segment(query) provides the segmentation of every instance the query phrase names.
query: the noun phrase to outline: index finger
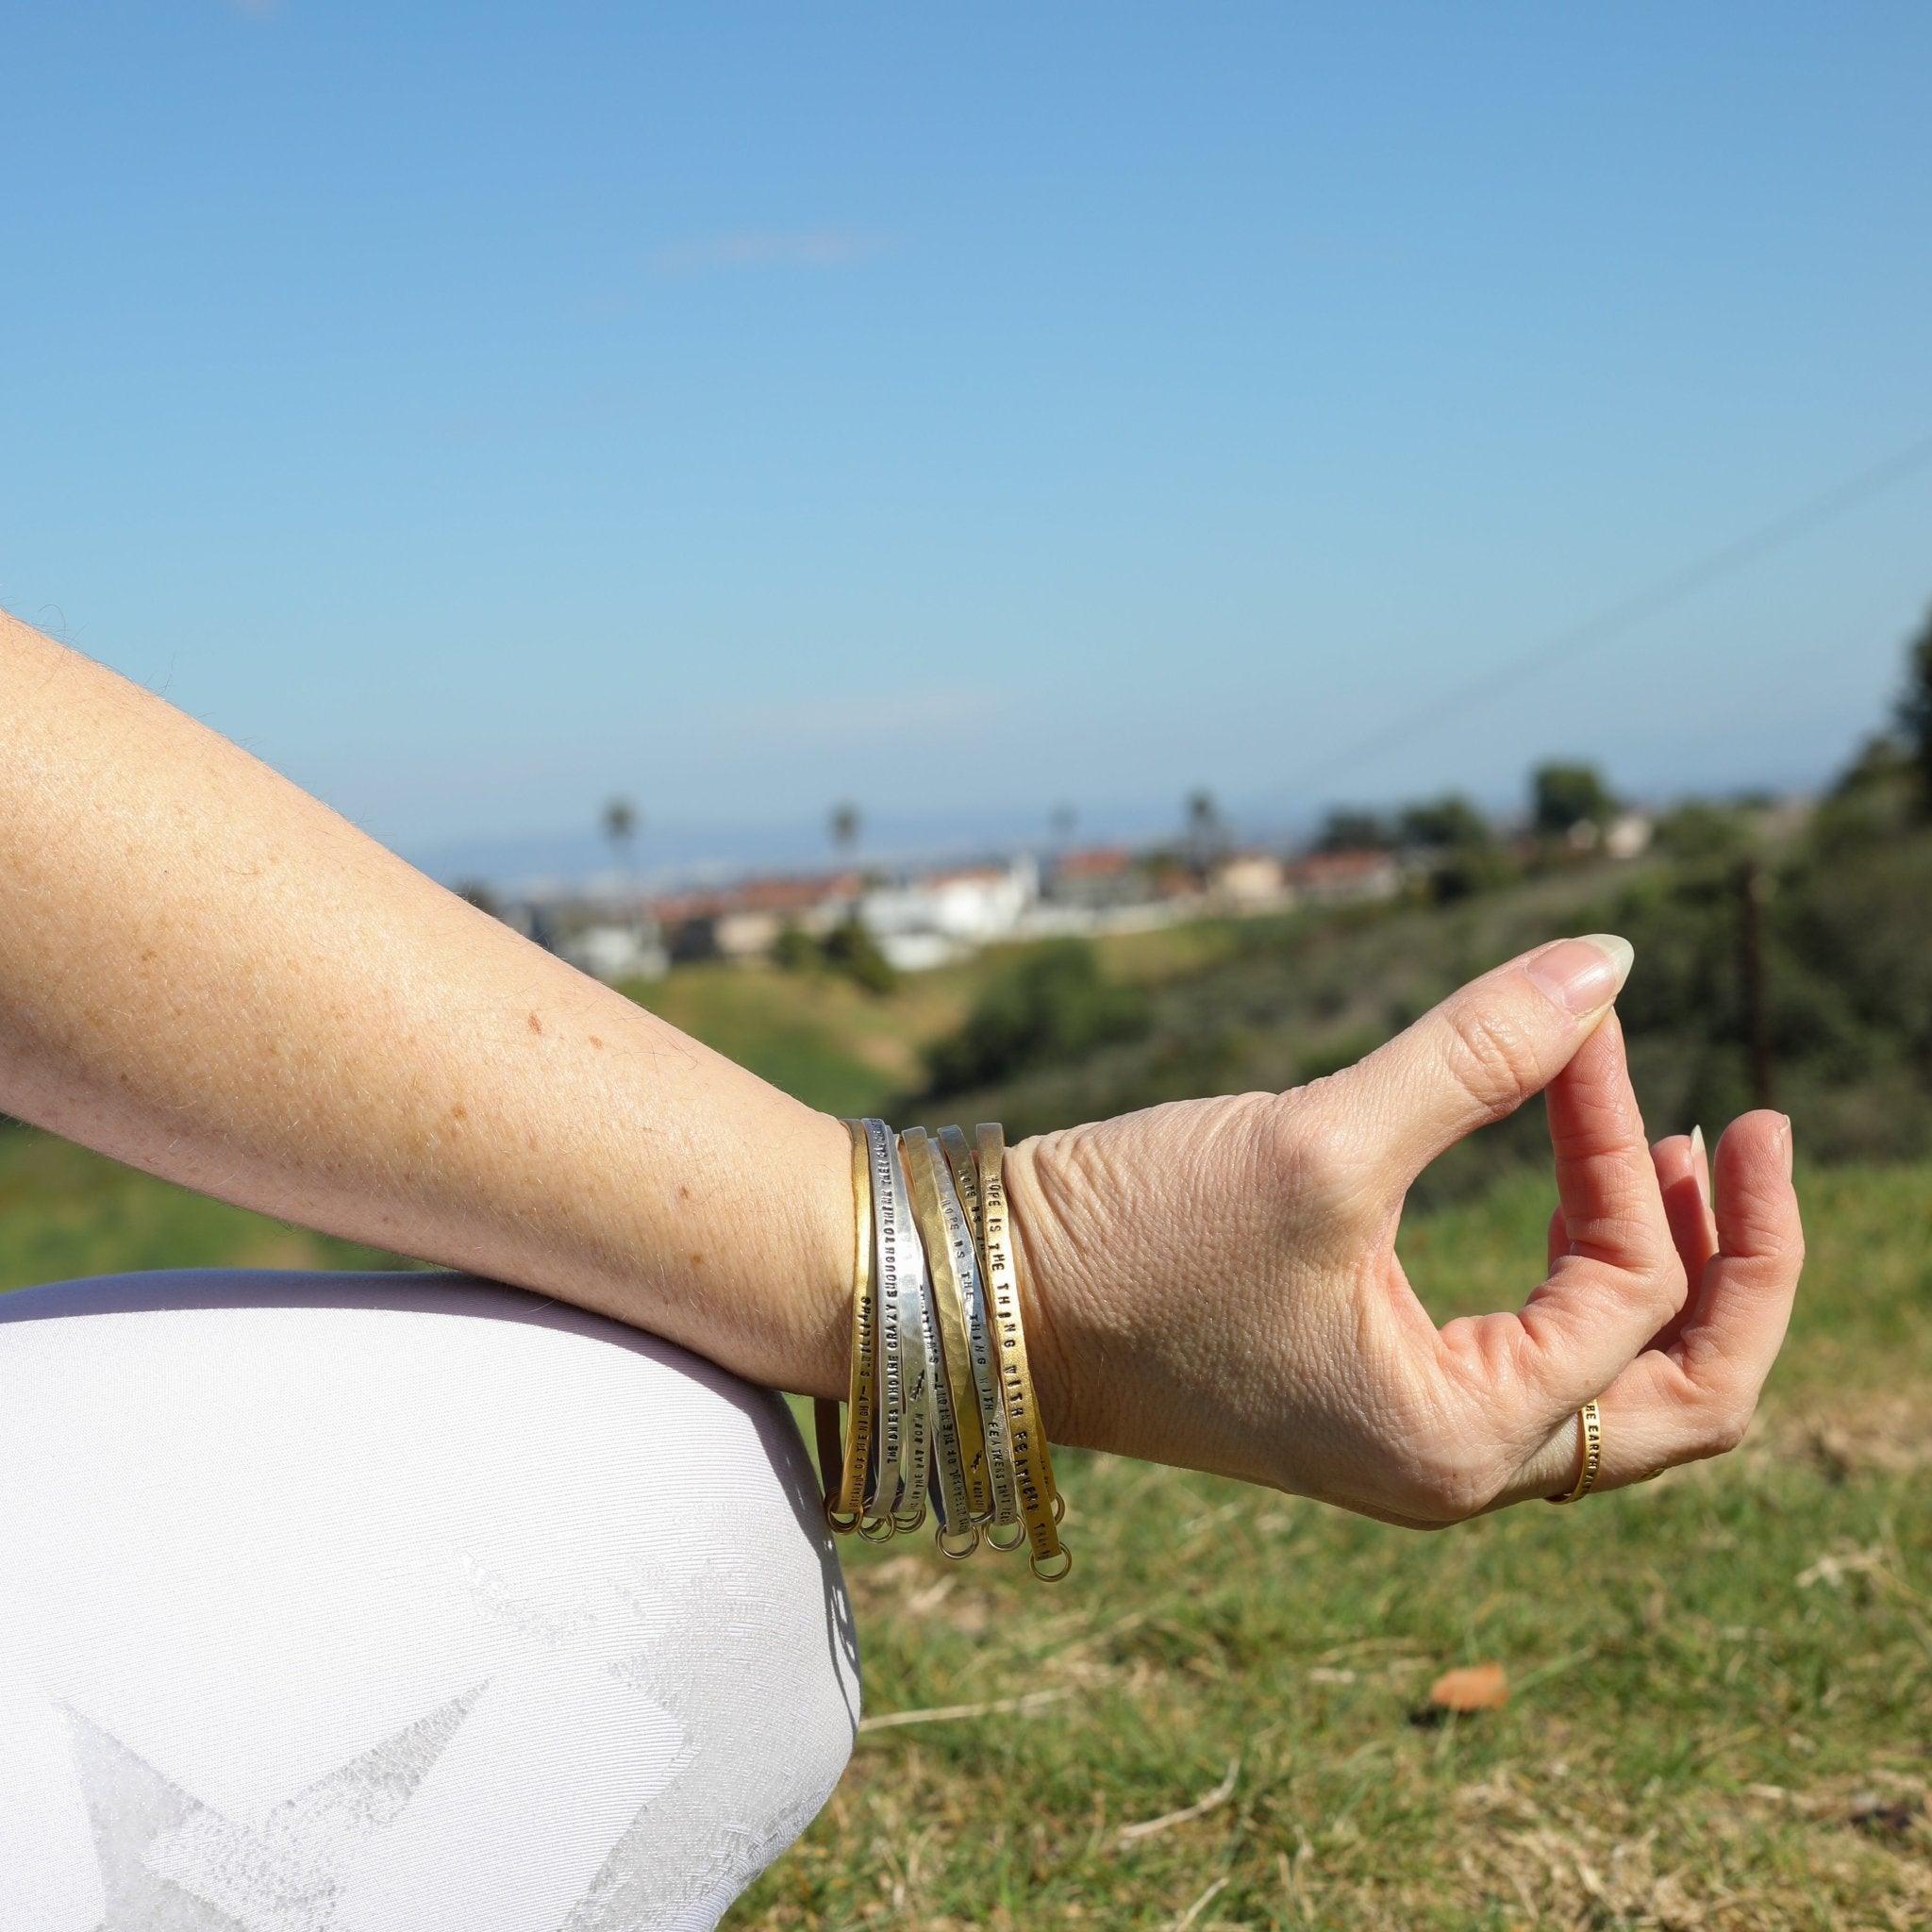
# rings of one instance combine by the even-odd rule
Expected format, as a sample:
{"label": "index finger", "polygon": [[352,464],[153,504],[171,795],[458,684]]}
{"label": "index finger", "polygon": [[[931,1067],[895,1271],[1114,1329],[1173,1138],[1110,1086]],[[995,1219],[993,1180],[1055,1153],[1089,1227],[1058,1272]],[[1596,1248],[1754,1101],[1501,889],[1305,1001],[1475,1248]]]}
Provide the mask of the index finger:
{"label": "index finger", "polygon": [[1535,1441],[1583,1403],[1601,1393],[1681,1307],[1687,1288],[1628,1071],[1621,1028],[1613,1013],[1588,1038],[1547,1090],[1550,1124],[1568,1245],[1519,1313],[1499,1313],[1449,1323],[1440,1337],[1447,1358],[1464,1376],[1478,1375],[1490,1401],[1512,1391],[1524,1407],[1508,1422]]}

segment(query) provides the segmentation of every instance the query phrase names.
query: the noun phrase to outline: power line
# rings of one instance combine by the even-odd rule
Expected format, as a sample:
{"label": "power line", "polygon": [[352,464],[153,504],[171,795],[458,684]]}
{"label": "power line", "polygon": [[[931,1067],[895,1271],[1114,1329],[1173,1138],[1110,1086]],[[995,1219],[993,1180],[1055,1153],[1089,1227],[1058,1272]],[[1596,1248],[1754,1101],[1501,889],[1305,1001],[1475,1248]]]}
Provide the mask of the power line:
{"label": "power line", "polygon": [[1527,675],[1536,675],[1621,635],[1873,500],[1932,465],[1932,432],[1726,544],[1434,699],[1406,718],[1374,731],[1304,773],[1299,783],[1309,788],[1466,710]]}

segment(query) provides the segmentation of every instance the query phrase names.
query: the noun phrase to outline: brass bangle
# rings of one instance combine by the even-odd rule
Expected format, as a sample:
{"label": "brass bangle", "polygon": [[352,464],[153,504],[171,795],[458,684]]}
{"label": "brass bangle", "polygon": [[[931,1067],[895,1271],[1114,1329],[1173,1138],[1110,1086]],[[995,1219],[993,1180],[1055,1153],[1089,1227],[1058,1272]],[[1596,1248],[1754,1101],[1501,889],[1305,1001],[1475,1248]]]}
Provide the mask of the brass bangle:
{"label": "brass bangle", "polygon": [[[1000,1526],[1018,1526],[1020,1520],[1014,1466],[1000,1388],[992,1319],[980,1257],[976,1216],[970,1213],[961,1196],[956,1157],[967,1169],[976,1210],[977,1186],[971,1151],[958,1127],[942,1128],[938,1143],[944,1158],[934,1162],[941,1207],[959,1278],[970,1380],[980,1419],[990,1506],[986,1520]],[[1023,1538],[1008,1539],[1004,1545],[989,1535],[995,1547],[1014,1548]]]}
{"label": "brass bangle", "polygon": [[1045,1582],[1061,1580],[1073,1562],[1058,1534],[1056,1507],[1058,1501],[1045,1429],[1039,1412],[1027,1357],[1003,1167],[1005,1149],[1004,1131],[998,1124],[981,1123],[975,1128],[984,1266],[1000,1349],[1000,1382],[1016,1467],[1019,1500],[1035,1576]]}
{"label": "brass bangle", "polygon": [[[902,1131],[901,1145],[907,1167],[914,1217],[925,1253],[937,1317],[943,1374],[941,1399],[958,1472],[962,1523],[946,1525],[960,1532],[991,1514],[991,1494],[987,1470],[984,1427],[975,1392],[966,1328],[965,1286],[941,1201],[944,1162],[937,1145],[922,1128]],[[938,1459],[943,1493],[950,1484],[943,1456]],[[975,1529],[970,1543],[979,1541]]]}
{"label": "brass bangle", "polygon": [[[827,1524],[840,1534],[849,1533],[858,1526],[858,1511],[847,1505],[846,1450],[841,1444],[839,1404],[835,1398],[814,1397],[812,1406],[818,1462],[822,1480],[824,1510]],[[866,1417],[864,1427],[870,1432],[870,1412],[858,1405],[860,1344],[858,1324],[866,1292],[870,1245],[870,1204],[862,1131],[846,1120],[851,1145],[856,1233],[853,1300],[853,1322],[848,1404],[855,1421],[862,1412]]]}
{"label": "brass bangle", "polygon": [[844,1445],[835,1507],[828,1505],[828,1519],[835,1528],[856,1527],[864,1512],[875,1412],[875,1331],[872,1259],[872,1213],[870,1159],[864,1128],[848,1119],[854,1206],[855,1255],[852,1295],[851,1355]]}
{"label": "brass bangle", "polygon": [[1551,1503],[1560,1505],[1573,1503],[1591,1491],[1600,1474],[1603,1441],[1600,1412],[1597,1400],[1593,1398],[1585,1403],[1576,1412],[1581,1450],[1581,1464],[1575,1484],[1569,1492],[1545,1498]]}
{"label": "brass bangle", "polygon": [[840,1424],[840,1405],[835,1398],[814,1397],[812,1405],[817,1455],[823,1491],[823,1509],[827,1525],[840,1534],[848,1534],[857,1527],[858,1517],[841,1512],[841,1474],[842,1459]]}
{"label": "brass bangle", "polygon": [[982,1406],[994,1496],[993,1524],[1015,1532],[1005,1539],[987,1529],[988,1545],[1005,1554],[1020,1547],[1026,1540],[1020,1519],[1016,1475],[1000,1385],[988,1288],[981,1255],[983,1228],[976,1158],[963,1132],[955,1124],[942,1127],[938,1136],[953,1188],[950,1199],[963,1220],[971,1256],[972,1299],[969,1303],[969,1327],[977,1392]]}

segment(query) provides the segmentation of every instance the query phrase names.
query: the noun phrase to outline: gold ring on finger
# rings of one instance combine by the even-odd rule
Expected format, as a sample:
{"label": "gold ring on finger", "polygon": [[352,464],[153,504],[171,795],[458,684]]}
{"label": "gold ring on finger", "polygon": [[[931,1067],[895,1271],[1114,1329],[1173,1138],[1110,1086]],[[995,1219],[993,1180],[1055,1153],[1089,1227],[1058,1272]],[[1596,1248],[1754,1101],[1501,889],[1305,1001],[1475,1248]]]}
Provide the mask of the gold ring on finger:
{"label": "gold ring on finger", "polygon": [[1547,1497],[1548,1501],[1555,1504],[1571,1504],[1589,1493],[1594,1486],[1601,1467],[1603,1440],[1601,1419],[1597,1399],[1591,1398],[1576,1411],[1582,1451],[1581,1465],[1574,1486],[1568,1493]]}

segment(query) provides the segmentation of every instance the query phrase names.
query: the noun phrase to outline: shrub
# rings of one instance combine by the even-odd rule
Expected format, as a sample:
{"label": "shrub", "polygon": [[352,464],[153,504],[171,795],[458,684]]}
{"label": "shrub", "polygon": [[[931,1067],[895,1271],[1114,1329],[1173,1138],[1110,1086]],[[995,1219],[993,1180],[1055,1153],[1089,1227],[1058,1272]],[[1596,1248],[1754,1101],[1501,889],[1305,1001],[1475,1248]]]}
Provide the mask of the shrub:
{"label": "shrub", "polygon": [[827,963],[868,991],[881,994],[891,991],[898,983],[898,973],[886,957],[872,931],[856,915],[836,927],[824,941],[823,953]]}
{"label": "shrub", "polygon": [[1107,980],[1091,945],[1071,938],[1033,948],[986,988],[960,1027],[927,1050],[928,1091],[938,1095],[1005,1079],[1039,1065],[1074,1060],[1108,1043],[1144,1035],[1149,1023],[1149,1005],[1142,991]]}

